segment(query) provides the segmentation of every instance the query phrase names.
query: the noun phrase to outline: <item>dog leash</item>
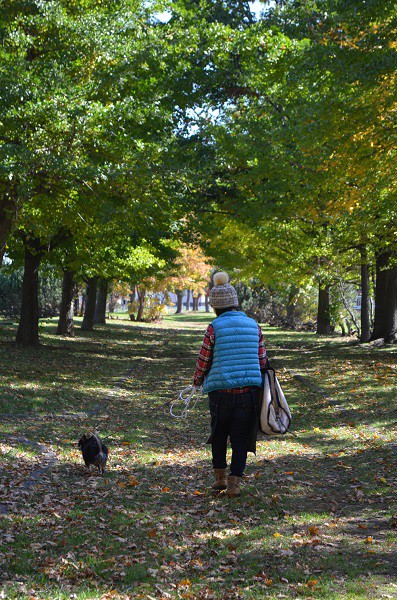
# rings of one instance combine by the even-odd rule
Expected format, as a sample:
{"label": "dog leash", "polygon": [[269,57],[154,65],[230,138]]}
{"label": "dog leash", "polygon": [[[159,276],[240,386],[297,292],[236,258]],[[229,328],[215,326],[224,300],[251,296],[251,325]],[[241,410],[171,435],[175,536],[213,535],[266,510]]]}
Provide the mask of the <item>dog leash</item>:
{"label": "dog leash", "polygon": [[[197,402],[203,398],[203,394],[202,387],[197,388],[197,387],[193,385],[189,385],[183,390],[179,394],[178,398],[173,401],[170,406],[170,413],[172,417],[177,418],[186,418],[189,410],[193,409]],[[174,405],[182,401],[185,405],[180,414],[174,414],[173,409]]]}

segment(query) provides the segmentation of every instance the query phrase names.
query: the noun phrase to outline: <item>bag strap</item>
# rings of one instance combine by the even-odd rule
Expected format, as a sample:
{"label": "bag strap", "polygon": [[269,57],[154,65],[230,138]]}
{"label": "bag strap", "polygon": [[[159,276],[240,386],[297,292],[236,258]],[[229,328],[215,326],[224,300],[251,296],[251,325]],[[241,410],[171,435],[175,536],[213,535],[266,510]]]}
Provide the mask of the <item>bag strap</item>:
{"label": "bag strap", "polygon": [[269,369],[268,372],[270,388],[270,392],[272,401],[272,403],[275,413],[276,419],[280,418],[279,417],[279,406],[276,389],[275,378],[275,373],[274,369]]}

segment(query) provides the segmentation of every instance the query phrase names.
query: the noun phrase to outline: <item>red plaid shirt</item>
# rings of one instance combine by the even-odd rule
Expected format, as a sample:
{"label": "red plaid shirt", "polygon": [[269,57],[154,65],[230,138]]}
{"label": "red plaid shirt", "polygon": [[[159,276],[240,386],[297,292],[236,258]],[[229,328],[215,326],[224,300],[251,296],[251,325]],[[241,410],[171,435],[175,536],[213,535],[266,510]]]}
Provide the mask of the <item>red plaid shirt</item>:
{"label": "red plaid shirt", "polygon": [[[213,356],[213,351],[215,340],[214,329],[211,323],[207,328],[199,355],[197,361],[194,376],[194,385],[197,387],[203,385],[204,378],[211,368]],[[269,367],[268,359],[266,353],[263,334],[259,324],[258,326],[258,357],[261,370]]]}

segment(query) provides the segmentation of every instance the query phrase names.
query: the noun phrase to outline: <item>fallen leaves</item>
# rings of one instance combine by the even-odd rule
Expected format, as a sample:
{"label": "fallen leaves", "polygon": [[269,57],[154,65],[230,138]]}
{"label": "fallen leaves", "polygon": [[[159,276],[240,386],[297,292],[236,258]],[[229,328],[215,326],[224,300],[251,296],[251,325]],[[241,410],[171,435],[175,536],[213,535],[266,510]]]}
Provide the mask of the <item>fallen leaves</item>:
{"label": "fallen leaves", "polygon": [[[388,536],[395,531],[395,520],[387,511],[392,502],[390,489],[395,483],[395,454],[392,447],[393,433],[378,425],[371,431],[372,401],[356,394],[349,414],[341,424],[341,414],[317,397],[303,398],[289,379],[286,383],[288,393],[300,411],[296,418],[297,437],[259,442],[258,459],[250,458],[243,484],[244,501],[236,503],[211,494],[210,452],[204,444],[208,430],[208,415],[205,408],[196,412],[188,423],[173,421],[162,410],[158,384],[160,375],[168,377],[164,392],[178,388],[190,374],[198,328],[186,329],[177,341],[184,351],[169,344],[164,362],[165,345],[156,346],[157,358],[107,400],[106,413],[101,413],[101,426],[111,432],[109,471],[104,479],[94,476],[85,480],[80,456],[73,445],[77,420],[47,420],[12,423],[13,428],[23,427],[24,434],[53,449],[60,464],[43,474],[38,486],[23,490],[24,483],[41,464],[31,447],[3,442],[0,449],[5,468],[0,481],[1,500],[7,552],[0,555],[15,584],[15,570],[29,560],[48,590],[61,588],[77,594],[88,585],[98,590],[97,597],[103,600],[127,600],[133,587],[133,598],[188,598],[199,600],[216,597],[221,589],[229,598],[272,596],[276,597],[321,596],[323,572],[333,591],[340,589],[339,564],[347,571],[346,580],[351,587],[361,571],[387,572],[391,543]],[[167,340],[168,332],[160,326],[146,325],[139,330],[129,326],[113,346],[106,372],[124,371],[137,347],[149,353],[153,339]],[[351,362],[346,371],[337,370],[341,383],[338,393],[346,403],[343,387],[347,379],[365,375],[361,361]],[[92,383],[83,402],[85,411],[97,402],[98,391]],[[309,414],[321,415],[321,420],[305,431],[301,425]],[[67,380],[79,388],[75,362]],[[329,355],[318,372],[328,378]],[[383,522],[375,535],[374,513]],[[179,335],[171,325],[169,340]],[[286,352],[282,360],[291,360],[292,353]],[[26,573],[26,582],[33,581],[33,575]],[[108,394],[102,381],[101,393]],[[71,410],[78,404],[70,399]],[[89,419],[83,426],[93,426]],[[42,597],[41,591],[30,595]]]}
{"label": "fallen leaves", "polygon": [[319,527],[312,525],[310,525],[307,530],[309,535],[317,535],[319,531]]}

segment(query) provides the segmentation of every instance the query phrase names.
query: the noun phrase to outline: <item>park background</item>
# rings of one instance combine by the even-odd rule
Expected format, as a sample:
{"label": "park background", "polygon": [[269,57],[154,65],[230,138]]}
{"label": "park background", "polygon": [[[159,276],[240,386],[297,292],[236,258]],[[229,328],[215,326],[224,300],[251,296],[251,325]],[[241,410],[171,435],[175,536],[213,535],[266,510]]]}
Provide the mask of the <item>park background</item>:
{"label": "park background", "polygon": [[[396,134],[397,10],[392,0],[288,0],[250,3],[243,0],[185,0],[146,2],[139,0],[4,0],[0,8],[0,307],[1,515],[2,537],[0,586],[3,598],[259,598],[263,597],[396,598],[396,393],[397,269]],[[227,270],[244,310],[262,324],[269,353],[293,411],[293,430],[284,439],[261,440],[247,472],[244,497],[235,503],[209,494],[208,416],[204,402],[197,404],[187,420],[172,420],[168,406],[191,380],[205,326],[213,317],[207,299],[214,271]],[[107,477],[85,477],[75,443],[84,431],[96,428],[111,448]]]}

